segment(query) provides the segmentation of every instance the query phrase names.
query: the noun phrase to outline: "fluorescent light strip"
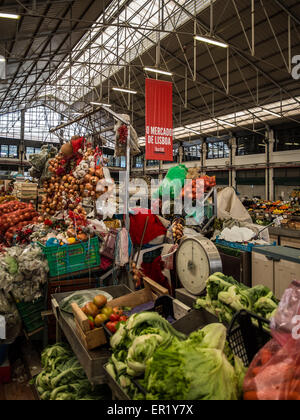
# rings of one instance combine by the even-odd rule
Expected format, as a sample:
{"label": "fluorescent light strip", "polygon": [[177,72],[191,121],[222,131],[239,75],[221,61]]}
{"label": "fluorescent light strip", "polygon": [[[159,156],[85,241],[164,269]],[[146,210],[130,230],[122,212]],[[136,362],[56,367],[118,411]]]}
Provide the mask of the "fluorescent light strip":
{"label": "fluorescent light strip", "polygon": [[104,106],[109,107],[113,106],[111,104],[101,103],[94,102],[90,102],[90,105],[97,106]]}
{"label": "fluorescent light strip", "polygon": [[224,48],[228,48],[229,46],[229,45],[220,41],[218,41],[214,39],[198,35],[194,36],[194,39],[198,41],[206,43],[217,46]]}
{"label": "fluorescent light strip", "polygon": [[231,127],[235,127],[237,126],[233,124],[219,119],[215,120],[213,120],[213,121],[222,125],[227,125]]}
{"label": "fluorescent light strip", "polygon": [[269,110],[261,107],[261,110],[270,114],[277,117],[281,117],[281,115],[272,111]]}
{"label": "fluorescent light strip", "polygon": [[184,127],[185,129],[189,131],[198,135],[202,135],[202,133],[194,130],[190,128],[186,127]]}
{"label": "fluorescent light strip", "polygon": [[174,75],[170,72],[158,69],[147,67],[146,68],[145,66],[144,71],[151,72],[164,75],[170,76]]}
{"label": "fluorescent light strip", "polygon": [[5,58],[0,56],[0,62],[2,63],[6,62],[6,59]]}
{"label": "fluorescent light strip", "polygon": [[128,89],[122,88],[113,87],[112,90],[126,93],[133,94],[137,94],[137,91],[132,90]]}
{"label": "fluorescent light strip", "polygon": [[4,13],[0,12],[0,18],[4,18],[11,19],[19,20],[20,19],[20,15],[12,14],[8,13]]}

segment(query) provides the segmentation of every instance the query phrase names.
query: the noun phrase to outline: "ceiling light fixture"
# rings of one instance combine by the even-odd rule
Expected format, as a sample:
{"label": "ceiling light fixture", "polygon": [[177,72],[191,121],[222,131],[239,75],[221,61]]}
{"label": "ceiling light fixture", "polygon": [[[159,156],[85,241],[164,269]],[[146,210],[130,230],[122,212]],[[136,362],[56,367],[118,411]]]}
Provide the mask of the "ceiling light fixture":
{"label": "ceiling light fixture", "polygon": [[185,126],[184,128],[189,131],[198,135],[202,135],[202,133],[192,129]]}
{"label": "ceiling light fixture", "polygon": [[103,106],[110,107],[113,105],[109,104],[103,103],[94,102],[90,102],[90,105],[97,106]]}
{"label": "ceiling light fixture", "polygon": [[137,94],[137,91],[131,90],[132,89],[121,88],[113,87],[112,90],[126,93],[133,94]]}
{"label": "ceiling light fixture", "polygon": [[261,110],[270,114],[277,117],[281,117],[281,115],[272,111],[261,107]]}
{"label": "ceiling light fixture", "polygon": [[231,127],[235,127],[237,126],[233,124],[225,121],[224,120],[216,119],[218,120],[213,120],[213,121],[222,125],[227,125]]}
{"label": "ceiling light fixture", "polygon": [[4,13],[0,12],[0,18],[12,19],[19,20],[21,16],[16,14]]}
{"label": "ceiling light fixture", "polygon": [[171,76],[174,74],[172,73],[167,71],[154,68],[146,67],[144,67],[144,71],[151,72],[164,75]]}
{"label": "ceiling light fixture", "polygon": [[194,39],[198,41],[206,43],[217,46],[224,48],[229,48],[229,45],[223,42],[217,40],[213,38],[204,36],[197,35],[193,37],[195,38]]}

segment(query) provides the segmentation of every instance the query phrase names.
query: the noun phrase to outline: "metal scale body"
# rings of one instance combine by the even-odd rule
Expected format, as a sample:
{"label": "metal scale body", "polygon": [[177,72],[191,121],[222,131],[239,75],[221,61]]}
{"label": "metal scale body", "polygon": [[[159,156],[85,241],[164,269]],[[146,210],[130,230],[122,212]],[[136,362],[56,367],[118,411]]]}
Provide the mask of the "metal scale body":
{"label": "metal scale body", "polygon": [[207,238],[200,234],[196,234],[196,235],[184,237],[181,242],[176,255],[176,264],[177,274],[182,285],[188,292],[194,295],[200,295],[205,290],[206,282],[209,276],[216,272],[222,272],[222,263],[220,255],[215,245]]}

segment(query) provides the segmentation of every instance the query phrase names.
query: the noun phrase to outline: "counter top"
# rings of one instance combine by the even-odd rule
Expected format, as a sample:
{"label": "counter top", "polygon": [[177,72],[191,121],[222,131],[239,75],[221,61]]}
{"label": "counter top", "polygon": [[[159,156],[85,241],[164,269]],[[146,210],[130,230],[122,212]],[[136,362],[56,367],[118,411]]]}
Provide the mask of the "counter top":
{"label": "counter top", "polygon": [[299,238],[300,240],[300,230],[295,230],[282,228],[278,228],[270,227],[269,230],[269,234],[272,235],[282,236],[286,237],[295,238]]}

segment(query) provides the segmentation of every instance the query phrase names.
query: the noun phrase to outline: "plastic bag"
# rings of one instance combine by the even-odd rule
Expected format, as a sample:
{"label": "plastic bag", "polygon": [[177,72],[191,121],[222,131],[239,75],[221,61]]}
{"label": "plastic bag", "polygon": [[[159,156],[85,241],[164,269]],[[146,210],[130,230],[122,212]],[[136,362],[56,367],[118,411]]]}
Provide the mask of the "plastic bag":
{"label": "plastic bag", "polygon": [[182,190],[188,171],[185,165],[179,165],[170,169],[168,172],[159,189],[155,192],[153,197],[156,198],[166,196],[174,199],[179,196]]}
{"label": "plastic bag", "polygon": [[300,282],[294,281],[286,291],[281,301],[278,309],[271,321],[271,331],[273,339],[263,347],[254,359],[249,369],[244,382],[244,400],[300,400]]}

